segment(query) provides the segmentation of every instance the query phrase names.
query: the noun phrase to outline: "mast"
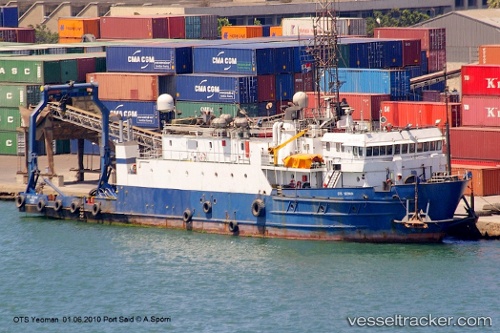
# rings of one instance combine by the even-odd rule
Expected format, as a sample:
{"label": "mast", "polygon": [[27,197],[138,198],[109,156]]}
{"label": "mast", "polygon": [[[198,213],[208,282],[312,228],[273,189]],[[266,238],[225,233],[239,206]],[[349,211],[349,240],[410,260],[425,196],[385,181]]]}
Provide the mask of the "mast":
{"label": "mast", "polygon": [[447,153],[446,151],[447,165],[447,171],[448,175],[452,175],[451,164],[451,153],[450,132],[449,110],[448,98],[449,96],[448,92],[447,75],[447,66],[445,63],[444,68],[444,75],[445,87],[444,91],[445,95],[446,111],[445,137],[446,141],[446,147]]}
{"label": "mast", "polygon": [[[320,118],[327,120],[338,120],[340,116],[339,111],[339,95],[340,83],[338,77],[338,58],[339,54],[338,49],[337,13],[335,8],[336,0],[317,0],[316,7],[316,16],[313,23],[314,31],[314,36],[312,50],[312,54],[315,64],[315,92],[317,100],[317,104],[320,110],[331,110],[330,114],[324,114],[320,113]],[[322,92],[333,97],[333,101],[324,100],[321,96]]]}

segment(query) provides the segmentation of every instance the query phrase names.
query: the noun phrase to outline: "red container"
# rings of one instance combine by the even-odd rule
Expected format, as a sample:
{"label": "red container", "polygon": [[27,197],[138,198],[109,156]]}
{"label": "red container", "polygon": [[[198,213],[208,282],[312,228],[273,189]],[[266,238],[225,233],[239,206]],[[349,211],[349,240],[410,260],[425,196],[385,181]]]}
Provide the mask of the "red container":
{"label": "red container", "polygon": [[374,38],[389,38],[412,39],[420,39],[421,43],[421,50],[427,51],[430,50],[442,50],[446,49],[446,32],[445,28],[425,27],[414,28],[410,27],[383,27],[374,29]]}
{"label": "red container", "polygon": [[259,102],[276,101],[276,79],[275,75],[257,75],[257,101]]}
{"label": "red container", "polygon": [[420,65],[421,61],[421,39],[404,39],[403,42],[403,67],[416,65]]}
{"label": "red container", "polygon": [[462,95],[500,95],[500,65],[481,65],[473,64],[471,65],[464,65],[461,70],[462,74]]}
{"label": "red container", "polygon": [[91,73],[96,71],[96,58],[94,57],[91,57],[87,58],[76,58],[77,66],[77,78],[78,82],[86,82],[86,77],[87,73]]}
{"label": "red container", "polygon": [[440,102],[441,100],[441,92],[436,90],[426,90],[422,91],[422,101],[427,102]]}
{"label": "red container", "polygon": [[87,73],[87,82],[98,82],[99,88],[98,98],[104,100],[125,100],[148,101],[155,101],[162,92],[160,89],[160,77],[165,76],[164,74],[129,73],[110,72],[104,72],[100,73]]}
{"label": "red container", "polygon": [[295,92],[302,91],[304,92],[309,91],[313,91],[314,89],[314,76],[313,71],[308,71],[310,72],[302,73],[295,73],[294,76],[294,86]]}
{"label": "red container", "polygon": [[498,45],[483,45],[479,46],[479,64],[489,64],[500,65],[500,45],[496,44]]}
{"label": "red container", "polygon": [[462,126],[483,126],[492,127],[500,126],[500,96],[492,96],[470,95],[464,95],[462,98]]}
{"label": "red container", "polygon": [[440,50],[433,50],[427,51],[428,70],[430,73],[434,72],[441,71],[445,68],[446,64],[446,52],[445,48]]}
{"label": "red container", "polygon": [[452,174],[464,175],[468,172],[472,172],[472,178],[464,193],[466,195],[470,195],[473,190],[474,195],[481,196],[500,195],[500,166],[484,166],[472,164],[471,165],[465,164],[457,164],[452,162]]}
{"label": "red container", "polygon": [[483,161],[500,161],[500,151],[497,144],[500,140],[500,128],[494,127],[457,127],[450,129],[451,156],[455,159],[467,159]]}
{"label": "red container", "polygon": [[444,129],[446,124],[447,116],[447,107],[448,109],[448,118],[451,127],[460,126],[460,109],[461,105],[458,103],[447,103],[449,104],[438,102],[417,102],[395,101],[383,101],[381,104],[382,116],[380,120],[382,126],[386,126],[390,124],[394,127],[403,128],[410,124],[412,128],[434,126],[437,124],[438,128]]}
{"label": "red container", "polygon": [[16,38],[18,43],[34,43],[36,42],[36,38],[35,29],[33,28],[16,28]]}
{"label": "red container", "polygon": [[168,16],[167,19],[166,17],[167,21],[168,38],[175,39],[184,39],[185,37],[185,20],[184,16]]}
{"label": "red container", "polygon": [[[350,107],[354,109],[354,113],[352,114],[353,120],[379,120],[380,117],[381,103],[390,100],[390,95],[388,94],[351,93],[340,93],[339,96],[340,100],[345,98]],[[320,114],[318,110],[318,105],[317,94],[313,92],[307,92],[308,98],[308,104],[304,116],[307,118],[324,117],[326,111],[323,107]],[[322,102],[328,96],[322,93]]]}
{"label": "red container", "polygon": [[131,16],[117,17],[109,16],[101,17],[100,22],[100,30],[101,38],[106,39],[111,39],[115,38],[124,39],[141,39],[164,38],[168,38],[167,16],[146,16],[138,15],[136,16]]}

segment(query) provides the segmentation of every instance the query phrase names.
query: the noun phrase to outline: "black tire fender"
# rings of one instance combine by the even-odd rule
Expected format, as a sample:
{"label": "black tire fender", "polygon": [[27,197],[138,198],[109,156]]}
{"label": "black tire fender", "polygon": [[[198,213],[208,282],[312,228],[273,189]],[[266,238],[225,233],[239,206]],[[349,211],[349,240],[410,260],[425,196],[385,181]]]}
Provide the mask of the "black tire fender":
{"label": "black tire fender", "polygon": [[207,214],[211,212],[212,208],[212,204],[211,202],[207,200],[208,201],[204,201],[202,206],[203,212]]}
{"label": "black tire fender", "polygon": [[239,229],[238,223],[235,221],[230,221],[228,225],[228,228],[230,232],[237,232]]}
{"label": "black tire fender", "polygon": [[190,209],[186,209],[183,213],[183,220],[186,224],[187,223],[191,222],[193,214]]}
{"label": "black tire fender", "polygon": [[18,195],[17,195],[15,199],[16,201],[16,207],[19,208],[23,207],[24,206],[26,197],[24,195],[20,194]]}
{"label": "black tire fender", "polygon": [[263,200],[261,199],[257,199],[253,201],[251,206],[252,214],[256,217],[262,216],[265,210],[265,204]]}
{"label": "black tire fender", "polygon": [[40,199],[37,203],[37,210],[38,212],[42,212],[45,208],[46,204],[46,201],[44,199]]}
{"label": "black tire fender", "polygon": [[72,214],[76,213],[79,207],[79,203],[76,201],[72,201],[70,205],[70,211]]}
{"label": "black tire fender", "polygon": [[63,207],[63,205],[62,200],[56,200],[54,205],[54,209],[56,212],[60,211]]}
{"label": "black tire fender", "polygon": [[94,217],[98,215],[101,211],[101,203],[99,202],[97,202],[92,205],[92,214]]}

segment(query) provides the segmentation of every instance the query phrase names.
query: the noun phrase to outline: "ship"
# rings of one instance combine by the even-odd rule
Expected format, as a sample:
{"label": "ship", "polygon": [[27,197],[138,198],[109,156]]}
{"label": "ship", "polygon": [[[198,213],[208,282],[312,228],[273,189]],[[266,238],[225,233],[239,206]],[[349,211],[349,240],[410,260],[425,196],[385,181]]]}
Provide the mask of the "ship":
{"label": "ship", "polygon": [[[110,113],[99,99],[97,83],[79,83],[43,87],[41,100],[30,115],[28,169],[28,181],[26,190],[17,194],[15,203],[19,211],[55,219],[68,219],[99,223],[142,225],[235,236],[334,241],[375,242],[440,242],[454,231],[473,227],[478,219],[463,194],[470,180],[470,173],[452,175],[447,170],[447,157],[443,151],[445,138],[439,128],[369,128],[351,120],[352,108],[343,107],[343,115],[335,124],[304,121],[300,115],[308,97],[299,91],[281,117],[266,121],[246,117],[244,110],[235,118],[223,114],[194,125],[166,123],[161,132],[161,147],[146,150],[123,130],[110,149]],[[100,176],[95,189],[85,196],[66,195],[46,178],[41,178],[36,151],[36,119],[47,106],[54,91],[69,96],[89,94],[101,111],[102,127]],[[173,97],[165,94],[158,98],[158,110],[176,113]],[[55,188],[57,195],[45,195],[38,185],[41,181]],[[457,216],[455,212],[462,199],[467,207],[467,214]]]}

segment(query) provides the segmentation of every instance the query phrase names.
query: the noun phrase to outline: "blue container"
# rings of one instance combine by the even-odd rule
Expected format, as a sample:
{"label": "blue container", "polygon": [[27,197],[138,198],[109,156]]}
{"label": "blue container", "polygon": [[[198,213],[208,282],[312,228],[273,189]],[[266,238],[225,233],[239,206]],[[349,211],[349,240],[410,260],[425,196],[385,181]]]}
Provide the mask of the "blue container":
{"label": "blue container", "polygon": [[124,45],[108,46],[106,50],[106,63],[107,71],[111,72],[164,73],[192,73],[192,48],[172,43],[161,43],[152,45]]}
{"label": "blue container", "polygon": [[422,71],[422,75],[428,74],[428,60],[426,51],[421,51],[421,64],[420,64]]}
{"label": "blue container", "polygon": [[421,66],[420,65],[418,66],[406,66],[405,68],[409,71],[410,75],[410,78],[415,78],[423,75]]}
{"label": "blue container", "polygon": [[113,101],[107,100],[102,102],[110,112],[112,114],[121,115],[123,120],[130,119],[132,126],[135,126],[145,128],[159,128],[160,124],[159,119],[159,113],[156,107],[156,101]]}
{"label": "blue container", "polygon": [[265,37],[269,37],[270,35],[270,31],[271,25],[262,25],[262,36]]}
{"label": "blue container", "polygon": [[0,27],[14,27],[14,28],[18,27],[18,7],[3,6],[1,7],[0,8]]}
{"label": "blue container", "polygon": [[193,72],[198,73],[225,73],[250,75],[263,74],[274,74],[275,67],[273,49],[266,47],[255,47],[251,45],[240,45],[234,46],[223,45],[219,46],[205,46],[193,48]]}
{"label": "blue container", "polygon": [[382,64],[382,68],[403,67],[403,40],[382,40],[381,44],[382,44],[383,55]]}
{"label": "blue container", "polygon": [[230,103],[253,103],[257,102],[257,76],[231,75],[201,74],[182,74],[177,76],[177,93],[176,97],[178,100],[195,101],[204,101]]}
{"label": "blue container", "polygon": [[[410,88],[410,70],[406,69],[366,69],[338,68],[339,79],[342,83],[340,89],[340,93],[373,93],[390,94],[392,100],[398,100],[403,99],[408,95]],[[325,71],[322,78],[320,78],[320,87],[322,91],[326,91],[325,82],[331,82],[333,78],[329,76],[334,72]]]}
{"label": "blue container", "polygon": [[[273,44],[286,49],[279,54],[280,58],[281,65],[277,65],[276,73],[289,72],[299,73],[306,70],[311,68],[311,65],[315,62],[313,57],[311,53],[308,53],[309,45],[308,47],[309,42],[291,41],[282,41],[278,42],[273,42]],[[282,70],[285,68],[287,70]],[[289,47],[291,50],[288,50]],[[289,52],[291,51],[291,55]]]}
{"label": "blue container", "polygon": [[294,93],[294,73],[281,73],[276,75],[276,100],[292,100]]}
{"label": "blue container", "polygon": [[201,17],[196,15],[185,15],[185,38],[188,39],[201,39],[202,34],[201,33]]}
{"label": "blue container", "polygon": [[[84,140],[84,155],[100,155],[100,149],[99,145],[92,142],[88,140]],[[77,154],[78,152],[78,139],[71,139],[70,142],[70,148],[71,154]],[[96,163],[93,169],[97,169],[99,166],[99,160],[96,160]],[[86,166],[89,167],[91,166]]]}

